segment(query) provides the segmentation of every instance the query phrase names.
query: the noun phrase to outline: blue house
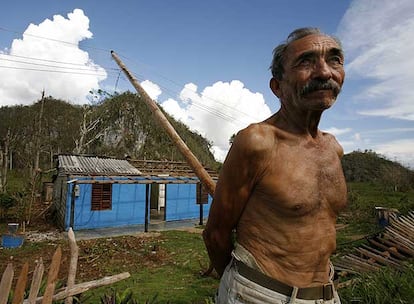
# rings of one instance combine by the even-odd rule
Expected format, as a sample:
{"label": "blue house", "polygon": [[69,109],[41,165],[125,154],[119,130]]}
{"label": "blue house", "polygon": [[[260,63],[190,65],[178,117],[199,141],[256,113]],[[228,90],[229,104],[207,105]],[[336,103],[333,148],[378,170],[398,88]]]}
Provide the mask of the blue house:
{"label": "blue house", "polygon": [[203,219],[208,214],[212,198],[204,190],[196,176],[173,176],[171,172],[154,175],[144,174],[126,160],[70,155],[59,155],[57,159],[57,173],[54,183],[54,205],[58,225],[67,230],[71,227],[76,230],[129,226],[143,224],[146,230],[149,223],[164,221],[174,221],[192,219]]}

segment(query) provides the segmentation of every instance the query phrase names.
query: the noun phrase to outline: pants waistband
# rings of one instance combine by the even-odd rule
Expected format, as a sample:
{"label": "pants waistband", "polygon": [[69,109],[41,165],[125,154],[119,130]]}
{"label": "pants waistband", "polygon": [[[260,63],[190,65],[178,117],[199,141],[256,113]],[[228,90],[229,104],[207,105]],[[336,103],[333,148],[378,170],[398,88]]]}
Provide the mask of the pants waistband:
{"label": "pants waistband", "polygon": [[[291,295],[294,289],[293,287],[283,283],[273,278],[272,278],[261,272],[248,266],[244,263],[234,258],[232,260],[233,266],[237,269],[238,273],[247,279],[254,282],[259,285],[269,289],[287,296]],[[313,287],[302,288],[298,288],[296,297],[301,299],[308,300],[313,300],[322,299],[326,301],[334,298],[334,290],[335,288],[334,283],[330,283],[322,285]]]}

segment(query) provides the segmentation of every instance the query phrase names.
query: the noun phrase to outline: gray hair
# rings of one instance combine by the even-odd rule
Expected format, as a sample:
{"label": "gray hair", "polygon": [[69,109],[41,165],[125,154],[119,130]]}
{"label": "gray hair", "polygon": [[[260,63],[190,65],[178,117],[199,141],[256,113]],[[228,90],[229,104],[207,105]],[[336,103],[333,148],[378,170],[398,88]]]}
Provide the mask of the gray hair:
{"label": "gray hair", "polygon": [[322,33],[319,28],[307,27],[305,28],[300,28],[295,30],[288,35],[286,41],[276,47],[273,51],[273,57],[270,69],[273,77],[279,80],[281,80],[283,76],[284,70],[283,66],[285,53],[288,47],[291,43],[304,37],[310,35],[316,34],[325,35],[331,38],[336,41],[342,49],[341,43],[338,38]]}

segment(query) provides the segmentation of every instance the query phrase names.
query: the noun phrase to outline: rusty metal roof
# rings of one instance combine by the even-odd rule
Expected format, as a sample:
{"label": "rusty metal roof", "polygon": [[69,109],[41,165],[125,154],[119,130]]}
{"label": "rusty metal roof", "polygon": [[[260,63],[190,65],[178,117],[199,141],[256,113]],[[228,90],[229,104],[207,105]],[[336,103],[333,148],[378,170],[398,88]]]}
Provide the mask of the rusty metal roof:
{"label": "rusty metal roof", "polygon": [[103,158],[88,156],[64,155],[58,155],[58,169],[60,173],[70,174],[101,175],[141,175],[141,172],[135,167],[125,160],[116,159],[110,158]]}

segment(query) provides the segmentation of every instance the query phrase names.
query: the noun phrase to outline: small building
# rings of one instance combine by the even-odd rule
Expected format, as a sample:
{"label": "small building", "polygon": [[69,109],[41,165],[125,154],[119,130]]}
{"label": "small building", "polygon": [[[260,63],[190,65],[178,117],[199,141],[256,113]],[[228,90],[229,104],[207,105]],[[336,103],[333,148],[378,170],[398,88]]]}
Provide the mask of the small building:
{"label": "small building", "polygon": [[175,175],[170,172],[161,174],[145,174],[126,160],[85,156],[65,155],[58,155],[57,160],[57,174],[54,180],[53,193],[53,200],[57,224],[67,231],[70,226],[74,230],[129,226],[143,224],[147,230],[148,224],[159,221],[172,221],[192,219],[203,219],[208,214],[212,198],[204,190],[196,176],[187,176]]}

